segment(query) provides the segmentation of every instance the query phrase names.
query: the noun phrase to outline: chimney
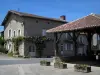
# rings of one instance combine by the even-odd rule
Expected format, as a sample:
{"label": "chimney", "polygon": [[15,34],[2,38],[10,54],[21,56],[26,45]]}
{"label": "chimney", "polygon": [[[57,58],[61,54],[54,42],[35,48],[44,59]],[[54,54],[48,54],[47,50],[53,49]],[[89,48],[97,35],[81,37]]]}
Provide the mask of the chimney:
{"label": "chimney", "polygon": [[62,20],[66,20],[66,16],[65,15],[61,15],[63,16],[60,16],[61,21]]}

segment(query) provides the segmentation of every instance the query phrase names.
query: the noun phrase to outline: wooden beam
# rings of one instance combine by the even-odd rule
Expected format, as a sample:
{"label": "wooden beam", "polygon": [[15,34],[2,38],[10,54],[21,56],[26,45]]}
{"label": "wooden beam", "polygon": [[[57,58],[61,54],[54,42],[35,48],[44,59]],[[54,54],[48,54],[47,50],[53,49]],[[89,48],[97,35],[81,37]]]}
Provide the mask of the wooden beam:
{"label": "wooden beam", "polygon": [[73,41],[74,49],[73,47],[74,51],[74,55],[77,56],[77,40],[78,36],[77,38],[74,31],[73,34]]}
{"label": "wooden beam", "polygon": [[55,43],[54,48],[55,52],[55,56],[59,56],[58,45],[58,41],[57,43],[58,37],[57,33],[54,33],[54,45]]}
{"label": "wooden beam", "polygon": [[87,53],[90,57],[91,53],[91,44],[92,36],[91,32],[88,32],[87,35],[88,45],[88,49]]}
{"label": "wooden beam", "polygon": [[[57,41],[55,41],[59,43],[59,41],[63,33],[59,33],[60,35],[59,38],[57,38]],[[58,37],[58,36],[57,37]]]}

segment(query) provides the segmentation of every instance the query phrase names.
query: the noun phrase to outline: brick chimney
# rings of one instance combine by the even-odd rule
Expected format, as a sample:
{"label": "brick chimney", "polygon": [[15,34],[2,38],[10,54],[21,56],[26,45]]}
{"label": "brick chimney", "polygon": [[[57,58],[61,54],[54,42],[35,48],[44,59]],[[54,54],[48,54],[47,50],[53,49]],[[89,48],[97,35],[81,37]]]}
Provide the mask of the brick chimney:
{"label": "brick chimney", "polygon": [[63,16],[60,16],[61,21],[62,20],[66,20],[66,16],[65,15],[61,15]]}

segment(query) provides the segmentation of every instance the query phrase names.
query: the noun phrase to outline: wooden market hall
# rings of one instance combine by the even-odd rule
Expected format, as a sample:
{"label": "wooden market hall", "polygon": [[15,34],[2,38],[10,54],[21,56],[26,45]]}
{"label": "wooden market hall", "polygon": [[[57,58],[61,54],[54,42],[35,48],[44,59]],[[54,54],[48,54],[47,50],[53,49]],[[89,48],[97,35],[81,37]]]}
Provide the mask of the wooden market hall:
{"label": "wooden market hall", "polygon": [[[91,59],[96,56],[97,53],[97,56],[100,52],[99,50],[93,50],[95,51],[91,50],[91,44],[93,35],[96,34],[100,35],[100,15],[95,14],[91,14],[89,15],[74,21],[70,22],[54,28],[47,30],[47,33],[53,33],[54,34],[55,42],[55,54],[56,56],[60,56],[60,54],[58,50],[58,47],[60,46],[58,46],[60,38],[62,35],[63,34],[68,33],[68,34],[73,41],[74,57],[77,57],[77,46],[78,42],[76,41],[79,35],[81,34],[85,34],[85,35],[87,38],[88,43],[87,50],[87,57]],[[73,36],[69,34],[71,33],[69,32],[73,33]],[[59,35],[61,36],[58,36]]]}

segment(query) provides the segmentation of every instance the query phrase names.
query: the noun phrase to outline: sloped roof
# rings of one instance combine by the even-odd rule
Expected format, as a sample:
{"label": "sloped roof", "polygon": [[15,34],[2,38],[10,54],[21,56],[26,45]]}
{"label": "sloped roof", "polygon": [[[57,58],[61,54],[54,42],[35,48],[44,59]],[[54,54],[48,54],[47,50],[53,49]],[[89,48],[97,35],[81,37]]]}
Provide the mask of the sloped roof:
{"label": "sloped roof", "polygon": [[9,10],[3,22],[2,21],[2,25],[4,25],[10,14],[14,14],[24,17],[36,18],[49,20],[62,22],[66,23],[66,20],[58,19],[54,18],[50,18],[41,16],[36,15],[27,13],[15,11],[14,10],[10,10],[10,12]]}
{"label": "sloped roof", "polygon": [[47,30],[48,33],[53,32],[63,32],[68,31],[79,30],[89,28],[96,27],[100,26],[100,15],[95,14],[91,14],[89,15],[74,21],[64,24],[60,26],[58,26],[54,28]]}

